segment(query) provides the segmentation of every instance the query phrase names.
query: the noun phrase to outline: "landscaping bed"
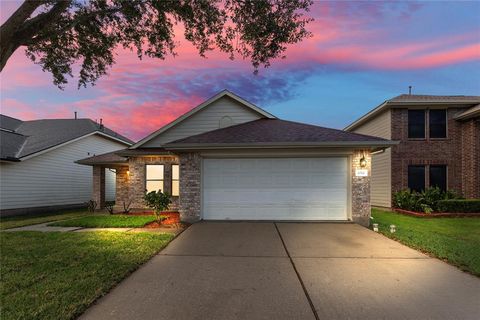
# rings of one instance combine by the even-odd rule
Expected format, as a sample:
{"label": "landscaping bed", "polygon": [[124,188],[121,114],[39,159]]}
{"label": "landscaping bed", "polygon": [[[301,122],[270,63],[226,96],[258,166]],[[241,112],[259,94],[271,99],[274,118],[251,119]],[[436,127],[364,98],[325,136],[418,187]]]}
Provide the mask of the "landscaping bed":
{"label": "landscaping bed", "polygon": [[1,232],[2,272],[0,291],[0,299],[2,319],[72,319],[78,316],[94,301],[106,293],[114,286],[163,248],[173,239],[173,235],[154,233],[123,233],[105,232],[83,233],[53,233],[26,232],[5,233]]}
{"label": "landscaping bed", "polygon": [[453,213],[437,212],[427,213],[411,211],[397,208],[392,209],[398,213],[411,216],[426,218],[438,218],[445,217],[443,218],[454,217],[476,217],[480,218],[480,213]]}
{"label": "landscaping bed", "polygon": [[155,221],[155,217],[150,215],[151,216],[141,216],[119,215],[92,215],[68,220],[60,221],[49,224],[49,226],[73,227],[94,228],[137,228],[142,227],[154,221]]}
{"label": "landscaping bed", "polygon": [[[417,217],[404,215],[393,212],[376,209],[372,209],[373,223],[379,224],[379,231],[386,236],[413,248],[435,257],[443,260],[465,271],[467,271],[480,277],[480,219],[474,217],[470,217],[442,219],[424,219]],[[390,225],[396,225],[396,233],[390,233]]]}

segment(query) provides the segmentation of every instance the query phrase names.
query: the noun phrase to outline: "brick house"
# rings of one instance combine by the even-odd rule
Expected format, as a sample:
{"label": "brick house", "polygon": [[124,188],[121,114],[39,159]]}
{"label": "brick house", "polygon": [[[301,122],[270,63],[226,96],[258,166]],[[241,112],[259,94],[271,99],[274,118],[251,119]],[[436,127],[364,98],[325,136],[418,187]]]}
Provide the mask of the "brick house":
{"label": "brick house", "polygon": [[399,144],[380,152],[373,153],[372,159],[371,203],[375,206],[390,207],[393,193],[406,188],[420,190],[430,186],[437,186],[443,189],[452,189],[468,198],[480,198],[480,96],[448,96],[410,95],[404,94],[386,101],[345,128],[346,131],[376,136],[397,141]]}
{"label": "brick house", "polygon": [[124,204],[130,204],[133,209],[144,209],[143,197],[146,192],[159,189],[169,192],[174,200],[170,209],[178,209],[182,221],[215,220],[321,220],[352,221],[365,225],[369,225],[370,209],[370,153],[388,148],[395,143],[386,139],[294,122],[281,120],[264,110],[228,91],[223,91],[126,149],[95,156],[78,161],[78,163],[92,166],[94,184],[93,197],[102,207],[105,201],[104,182],[105,168],[116,169],[116,210],[121,210]]}

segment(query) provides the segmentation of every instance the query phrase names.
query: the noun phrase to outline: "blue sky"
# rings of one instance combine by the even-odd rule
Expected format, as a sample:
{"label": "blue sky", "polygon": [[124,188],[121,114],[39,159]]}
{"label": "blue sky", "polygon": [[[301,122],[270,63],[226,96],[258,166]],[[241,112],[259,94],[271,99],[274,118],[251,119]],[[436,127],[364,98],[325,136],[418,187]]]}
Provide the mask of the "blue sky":
{"label": "blue sky", "polygon": [[[434,2],[343,2],[315,2],[309,15],[316,20],[307,27],[313,32],[313,37],[288,49],[286,59],[273,61],[271,68],[261,70],[256,77],[249,62],[237,59],[231,63],[224,54],[214,51],[207,54],[207,59],[201,58],[189,44],[179,38],[178,57],[162,61],[150,59],[139,60],[130,52],[117,50],[117,64],[95,86],[77,90],[75,77],[63,92],[51,83],[51,76],[29,61],[21,49],[15,53],[0,76],[1,113],[24,119],[72,117],[75,110],[80,116],[95,119],[103,118],[108,126],[134,139],[140,139],[224,88],[231,90],[282,118],[337,128],[342,128],[386,99],[408,92],[408,86],[412,84],[414,93],[448,95],[480,95],[480,1]],[[1,2],[2,22],[19,5],[15,2]]]}

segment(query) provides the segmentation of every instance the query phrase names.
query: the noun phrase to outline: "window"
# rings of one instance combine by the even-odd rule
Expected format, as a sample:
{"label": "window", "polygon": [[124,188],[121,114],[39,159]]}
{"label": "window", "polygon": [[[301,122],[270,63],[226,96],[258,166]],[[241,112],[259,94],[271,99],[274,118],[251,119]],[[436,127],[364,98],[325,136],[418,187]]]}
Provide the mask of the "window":
{"label": "window", "polygon": [[447,132],[447,124],[446,117],[447,119],[446,110],[429,110],[429,137],[432,138],[446,138]]}
{"label": "window", "polygon": [[431,165],[430,168],[429,172],[430,184],[431,187],[439,187],[441,190],[446,191],[447,187],[447,166],[445,165]]}
{"label": "window", "polygon": [[179,165],[175,164],[173,164],[172,167],[172,178],[171,185],[172,189],[171,192],[172,196],[179,196]]}
{"label": "window", "polygon": [[425,138],[425,110],[408,110],[408,138]]}
{"label": "window", "polygon": [[425,189],[425,166],[417,165],[412,165],[408,166],[408,188],[413,191],[420,191]]}
{"label": "window", "polygon": [[159,190],[164,191],[164,165],[146,165],[146,187],[147,193],[153,191],[157,191]]}

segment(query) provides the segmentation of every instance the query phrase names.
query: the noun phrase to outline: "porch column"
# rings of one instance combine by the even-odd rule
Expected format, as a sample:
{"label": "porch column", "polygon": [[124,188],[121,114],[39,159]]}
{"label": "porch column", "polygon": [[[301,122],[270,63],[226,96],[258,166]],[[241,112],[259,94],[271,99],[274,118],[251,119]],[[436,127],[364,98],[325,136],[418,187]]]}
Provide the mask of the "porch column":
{"label": "porch column", "polygon": [[102,166],[93,166],[93,193],[92,198],[97,204],[97,209],[102,210],[105,206],[105,168]]}

